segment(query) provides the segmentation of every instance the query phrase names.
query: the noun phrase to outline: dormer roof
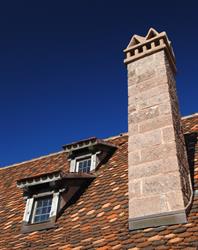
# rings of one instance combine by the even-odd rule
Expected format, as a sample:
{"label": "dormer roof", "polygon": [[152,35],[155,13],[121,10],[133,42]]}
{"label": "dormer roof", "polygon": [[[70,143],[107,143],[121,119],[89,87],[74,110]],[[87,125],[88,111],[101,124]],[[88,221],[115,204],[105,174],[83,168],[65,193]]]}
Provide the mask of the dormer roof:
{"label": "dormer roof", "polygon": [[66,152],[71,152],[84,149],[86,148],[92,150],[98,148],[102,148],[112,150],[116,148],[116,145],[112,145],[114,144],[108,142],[101,139],[99,139],[95,137],[91,137],[91,138],[86,139],[75,142],[68,144],[64,145],[63,148],[65,151]]}

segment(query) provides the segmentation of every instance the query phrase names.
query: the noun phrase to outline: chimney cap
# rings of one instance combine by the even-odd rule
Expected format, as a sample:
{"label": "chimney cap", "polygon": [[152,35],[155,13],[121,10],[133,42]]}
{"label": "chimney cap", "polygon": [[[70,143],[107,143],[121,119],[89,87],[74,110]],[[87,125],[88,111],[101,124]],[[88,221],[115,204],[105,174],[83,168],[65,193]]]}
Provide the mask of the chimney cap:
{"label": "chimney cap", "polygon": [[134,35],[132,37],[127,47],[124,51],[125,55],[126,53],[126,57],[123,63],[127,64],[138,59],[154,53],[161,50],[165,50],[165,51],[172,66],[174,72],[176,72],[175,60],[175,56],[172,48],[171,43],[167,36],[166,32],[159,32],[154,29],[155,28],[150,28],[147,33],[146,36]]}

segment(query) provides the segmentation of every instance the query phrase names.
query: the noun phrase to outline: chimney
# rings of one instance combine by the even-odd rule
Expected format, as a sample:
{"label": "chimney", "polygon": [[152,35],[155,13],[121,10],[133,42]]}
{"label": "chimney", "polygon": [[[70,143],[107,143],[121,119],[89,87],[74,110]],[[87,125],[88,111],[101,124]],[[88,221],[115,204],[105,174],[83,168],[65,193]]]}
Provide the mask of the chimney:
{"label": "chimney", "polygon": [[131,40],[128,46],[124,51],[126,56],[124,62],[127,66],[128,74],[128,130],[129,138],[128,145],[129,199],[129,229],[132,230],[142,228],[183,223],[187,223],[186,210],[191,202],[192,196],[192,190],[184,140],[182,131],[176,91],[175,76],[176,70],[174,54],[169,40],[165,32],[158,33],[157,31],[151,28],[145,37],[134,35]]}

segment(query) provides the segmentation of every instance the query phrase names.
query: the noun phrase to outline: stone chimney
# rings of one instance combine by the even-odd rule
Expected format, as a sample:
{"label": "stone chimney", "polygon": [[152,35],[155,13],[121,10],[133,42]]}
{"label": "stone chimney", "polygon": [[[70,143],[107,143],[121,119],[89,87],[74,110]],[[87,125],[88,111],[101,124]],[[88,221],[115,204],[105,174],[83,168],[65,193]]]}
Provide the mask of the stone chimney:
{"label": "stone chimney", "polygon": [[183,133],[182,132],[176,92],[175,75],[176,72],[175,59],[171,44],[165,32],[158,33],[157,31],[151,28],[145,37],[134,35],[131,40],[127,48],[124,50],[126,57],[124,61],[127,66],[128,72],[128,127],[129,139],[128,144],[129,166],[129,228],[131,230],[162,225],[169,225],[187,222],[186,214],[186,210],[190,203],[192,198],[192,191]]}

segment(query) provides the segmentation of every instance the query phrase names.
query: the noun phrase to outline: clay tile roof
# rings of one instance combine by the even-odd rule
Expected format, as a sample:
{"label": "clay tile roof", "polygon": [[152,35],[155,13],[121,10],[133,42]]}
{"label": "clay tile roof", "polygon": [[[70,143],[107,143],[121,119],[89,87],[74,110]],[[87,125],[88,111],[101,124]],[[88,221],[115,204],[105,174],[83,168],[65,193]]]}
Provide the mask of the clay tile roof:
{"label": "clay tile roof", "polygon": [[198,113],[196,115],[182,119],[186,142],[189,162],[192,175],[194,180],[193,184],[195,192],[192,206],[188,216],[188,223],[182,225],[164,226],[133,231],[128,230],[128,160],[127,150],[128,138],[126,134],[108,139],[107,141],[118,147],[110,159],[105,164],[101,166],[97,172],[97,176],[77,201],[69,206],[58,219],[56,223],[56,227],[52,229],[23,234],[20,233],[22,219],[25,206],[22,195],[22,190],[16,187],[16,182],[20,179],[25,178],[55,171],[61,171],[68,174],[69,164],[67,160],[67,153],[63,151],[47,156],[5,168],[0,169],[0,226],[1,230],[0,239],[0,250],[27,249],[32,249],[37,250],[41,249],[74,250],[96,249],[101,250],[132,249],[136,250],[141,249],[197,249],[198,245],[198,163],[197,127]]}

